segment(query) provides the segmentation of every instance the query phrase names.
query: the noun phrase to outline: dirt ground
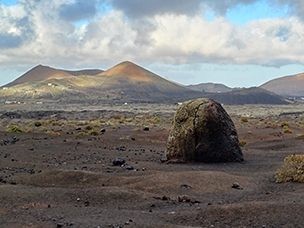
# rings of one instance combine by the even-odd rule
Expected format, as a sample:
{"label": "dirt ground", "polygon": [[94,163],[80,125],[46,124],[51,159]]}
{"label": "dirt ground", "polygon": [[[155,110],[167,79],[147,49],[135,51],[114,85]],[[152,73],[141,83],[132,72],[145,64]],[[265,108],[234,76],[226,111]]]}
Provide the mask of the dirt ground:
{"label": "dirt ground", "polygon": [[[11,118],[2,114],[0,130],[0,227],[18,228],[37,227],[94,227],[173,227],[303,227],[304,195],[304,184],[296,183],[275,184],[275,173],[281,166],[286,155],[303,153],[303,139],[298,135],[304,133],[304,118],[300,112],[280,116],[277,112],[261,117],[261,112],[254,114],[255,108],[251,108],[248,116],[241,106],[242,115],[236,115],[236,108],[226,107],[231,111],[240,139],[247,143],[242,149],[245,159],[245,163],[193,164],[166,164],[165,149],[174,107],[162,112],[162,107],[156,113],[138,109],[129,109],[125,118],[122,110],[119,116],[112,112],[102,116],[103,120],[98,117],[86,121],[79,117],[67,120],[61,112],[59,120],[52,113],[50,117],[43,116],[41,122],[42,126],[34,126],[35,119]],[[7,127],[12,124],[27,128],[26,133],[6,132]],[[84,130],[90,124],[99,129],[103,129],[102,133],[95,135],[85,134],[89,129]],[[121,166],[114,166],[113,161],[117,158],[123,158],[126,163]],[[239,188],[232,188],[234,183],[239,183]],[[131,113],[135,113],[133,119],[129,119]],[[297,109],[289,106],[288,111]]]}

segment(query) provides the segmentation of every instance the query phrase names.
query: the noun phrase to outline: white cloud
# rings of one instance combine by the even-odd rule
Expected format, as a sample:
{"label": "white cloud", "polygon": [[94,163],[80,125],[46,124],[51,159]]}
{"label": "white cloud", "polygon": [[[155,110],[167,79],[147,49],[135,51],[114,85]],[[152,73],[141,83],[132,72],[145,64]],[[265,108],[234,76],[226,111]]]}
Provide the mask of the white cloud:
{"label": "white cloud", "polygon": [[[126,19],[124,12],[131,9],[122,1],[114,1],[114,7],[117,3],[124,11],[117,11],[113,9],[99,17],[95,10],[95,1],[88,3],[82,0],[72,0],[68,1],[58,0],[49,1],[27,0],[20,0],[20,5],[12,7],[0,6],[0,39],[0,69],[8,66],[46,64],[60,67],[87,66],[101,67],[124,60],[149,63],[153,62],[180,63],[260,64],[279,67],[285,64],[296,63],[304,63],[303,50],[304,22],[295,17],[257,20],[241,26],[231,23],[222,16],[218,16],[210,22],[202,16],[201,1],[193,0],[193,6],[198,7],[200,14],[193,8],[187,8],[183,11],[183,4],[175,5],[170,9],[169,5],[163,3],[161,11],[156,7],[152,7],[151,12],[146,12],[150,17],[144,17],[144,12],[138,20]],[[254,2],[254,0],[240,1],[225,1],[224,5],[220,6],[220,1],[210,1],[204,3],[213,4],[213,8],[222,7],[221,11],[239,3],[247,4]],[[92,17],[87,24],[80,27],[74,25],[75,20],[91,17],[92,12]],[[85,5],[83,14],[76,15],[78,10]],[[134,1],[142,8],[141,1]],[[176,12],[178,13],[157,13],[155,12]],[[286,4],[287,0],[280,0]],[[297,1],[288,0],[289,3]]]}

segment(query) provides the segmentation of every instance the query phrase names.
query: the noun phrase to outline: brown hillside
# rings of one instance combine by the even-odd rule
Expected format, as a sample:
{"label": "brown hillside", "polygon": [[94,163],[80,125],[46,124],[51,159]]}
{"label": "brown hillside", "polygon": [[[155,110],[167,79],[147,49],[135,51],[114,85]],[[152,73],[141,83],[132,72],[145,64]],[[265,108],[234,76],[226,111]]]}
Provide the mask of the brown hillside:
{"label": "brown hillside", "polygon": [[149,82],[152,81],[151,77],[149,77],[149,73],[150,75],[154,73],[152,73],[137,65],[131,62],[127,61],[126,61],[119,64],[100,74],[100,75],[105,76],[122,76],[129,79],[139,81]]}
{"label": "brown hillside", "polygon": [[99,74],[105,71],[98,69],[85,69],[83,70],[72,71],[68,70],[61,70],[66,72],[67,72],[67,73],[72,75],[74,76],[87,75],[91,75],[91,76]]}
{"label": "brown hillside", "polygon": [[245,88],[236,90],[230,92],[222,93],[211,93],[207,96],[212,99],[213,99],[218,102],[221,103],[229,105],[233,105],[254,104],[287,104],[292,103],[286,99],[285,98],[273,93],[261,88],[253,87],[249,88]]}
{"label": "brown hillside", "polygon": [[229,92],[233,90],[233,89],[230,88],[223,84],[211,83],[202,83],[200,84],[195,85],[191,85],[185,86],[188,88],[196,91],[205,92],[220,93],[225,92]]}
{"label": "brown hillside", "polygon": [[68,77],[72,77],[74,76],[62,70],[55,69],[47,66],[38,65],[27,72],[12,82],[4,86],[5,87],[11,87],[20,84],[36,81],[43,81],[49,79],[59,79]]}
{"label": "brown hillside", "polygon": [[280,95],[285,96],[304,96],[304,73],[303,73],[295,75],[287,76],[275,79],[272,80],[267,82],[260,86],[260,88],[262,88]]}

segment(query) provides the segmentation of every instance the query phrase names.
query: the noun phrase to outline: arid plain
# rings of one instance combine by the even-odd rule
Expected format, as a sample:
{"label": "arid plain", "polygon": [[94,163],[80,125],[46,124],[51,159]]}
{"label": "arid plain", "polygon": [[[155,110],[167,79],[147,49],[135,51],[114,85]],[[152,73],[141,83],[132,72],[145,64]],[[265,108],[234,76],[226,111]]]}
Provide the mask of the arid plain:
{"label": "arid plain", "polygon": [[[199,163],[177,164],[167,163],[165,157],[166,144],[171,124],[177,105],[148,104],[82,107],[74,105],[66,106],[56,106],[46,103],[27,105],[8,105],[1,107],[0,138],[0,221],[1,227],[165,227],[302,227],[303,219],[304,199],[303,195],[304,185],[299,183],[275,184],[275,173],[282,165],[286,156],[303,153],[304,113],[304,105],[259,105],[223,106],[230,115],[236,126],[240,140],[243,144],[244,163],[227,163],[207,164]],[[114,166],[113,161],[117,158],[125,159],[125,164],[121,166]],[[236,183],[240,185],[236,188],[231,187]]]}

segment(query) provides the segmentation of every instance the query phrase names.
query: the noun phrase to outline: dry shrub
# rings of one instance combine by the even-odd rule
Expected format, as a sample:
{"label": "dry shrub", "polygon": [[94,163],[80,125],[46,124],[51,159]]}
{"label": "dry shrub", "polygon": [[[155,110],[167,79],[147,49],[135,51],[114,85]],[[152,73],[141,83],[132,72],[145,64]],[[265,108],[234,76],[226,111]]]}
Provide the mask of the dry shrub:
{"label": "dry shrub", "polygon": [[285,158],[283,163],[282,168],[277,171],[275,176],[276,180],[277,183],[294,182],[304,182],[304,155],[302,154],[298,154],[296,155],[291,155]]}
{"label": "dry shrub", "polygon": [[241,120],[242,123],[248,122],[249,121],[248,117],[242,117]]}
{"label": "dry shrub", "polygon": [[40,121],[35,121],[34,124],[37,128],[38,127],[42,126],[42,122]]}
{"label": "dry shrub", "polygon": [[77,136],[83,136],[87,135],[86,132],[81,132],[83,131],[79,132],[78,131]]}
{"label": "dry shrub", "polygon": [[99,122],[102,123],[106,123],[108,121],[105,119],[100,119]]}
{"label": "dry shrub", "polygon": [[15,133],[20,132],[24,132],[24,130],[23,130],[16,125],[12,124],[5,130],[8,132],[17,132]]}
{"label": "dry shrub", "polygon": [[90,130],[88,133],[88,135],[93,135],[94,136],[99,135],[99,131],[98,130],[94,128],[95,129]]}
{"label": "dry shrub", "polygon": [[292,133],[292,130],[291,130],[287,128],[285,130],[284,128],[284,133]]}
{"label": "dry shrub", "polygon": [[57,121],[53,119],[48,122],[53,126],[58,126],[59,125],[58,121]]}
{"label": "dry shrub", "polygon": [[281,125],[282,128],[291,126],[286,122],[282,122]]}
{"label": "dry shrub", "polygon": [[118,120],[122,118],[120,115],[115,115],[111,118],[114,119]]}
{"label": "dry shrub", "polygon": [[302,133],[298,134],[297,135],[297,139],[303,139],[304,138],[304,134]]}
{"label": "dry shrub", "polygon": [[246,145],[248,143],[244,140],[240,140],[239,143],[240,146],[242,147]]}
{"label": "dry shrub", "polygon": [[59,132],[51,131],[46,131],[46,133],[54,136],[60,136],[61,134]]}
{"label": "dry shrub", "polygon": [[84,128],[87,130],[93,130],[93,127],[90,125],[88,125]]}

